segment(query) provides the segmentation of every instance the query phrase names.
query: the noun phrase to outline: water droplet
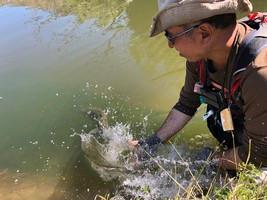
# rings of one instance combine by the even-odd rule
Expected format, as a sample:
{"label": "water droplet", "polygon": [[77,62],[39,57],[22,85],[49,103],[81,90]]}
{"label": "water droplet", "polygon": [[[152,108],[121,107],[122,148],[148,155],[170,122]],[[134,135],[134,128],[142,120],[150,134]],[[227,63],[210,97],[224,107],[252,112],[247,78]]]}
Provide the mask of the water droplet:
{"label": "water droplet", "polygon": [[36,145],[38,144],[38,141],[33,141],[35,142],[30,141],[31,144]]}

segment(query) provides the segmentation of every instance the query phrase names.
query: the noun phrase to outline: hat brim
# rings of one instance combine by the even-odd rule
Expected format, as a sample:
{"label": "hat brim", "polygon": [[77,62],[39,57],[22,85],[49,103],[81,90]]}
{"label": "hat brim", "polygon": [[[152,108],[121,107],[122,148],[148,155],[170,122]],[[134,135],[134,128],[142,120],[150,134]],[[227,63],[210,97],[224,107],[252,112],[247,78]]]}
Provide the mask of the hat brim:
{"label": "hat brim", "polygon": [[194,22],[207,18],[217,15],[231,13],[247,12],[252,11],[252,4],[247,0],[226,0],[222,1],[206,0],[197,0],[199,1],[191,0],[186,0],[178,2],[171,3],[166,7],[162,9],[153,17],[153,21],[150,29],[149,36],[151,37],[155,36],[164,31],[174,26],[177,26]]}

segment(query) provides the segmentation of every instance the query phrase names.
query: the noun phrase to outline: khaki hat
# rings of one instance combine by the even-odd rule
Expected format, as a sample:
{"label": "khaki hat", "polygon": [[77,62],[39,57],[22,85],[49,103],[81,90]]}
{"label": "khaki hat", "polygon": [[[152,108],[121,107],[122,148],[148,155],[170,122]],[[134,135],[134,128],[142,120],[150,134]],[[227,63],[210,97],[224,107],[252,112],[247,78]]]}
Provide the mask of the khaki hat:
{"label": "khaki hat", "polygon": [[158,0],[159,11],[153,18],[153,23],[150,28],[149,36],[151,37],[155,36],[171,27],[190,23],[194,22],[217,15],[230,13],[247,12],[252,11],[252,3],[248,0]]}

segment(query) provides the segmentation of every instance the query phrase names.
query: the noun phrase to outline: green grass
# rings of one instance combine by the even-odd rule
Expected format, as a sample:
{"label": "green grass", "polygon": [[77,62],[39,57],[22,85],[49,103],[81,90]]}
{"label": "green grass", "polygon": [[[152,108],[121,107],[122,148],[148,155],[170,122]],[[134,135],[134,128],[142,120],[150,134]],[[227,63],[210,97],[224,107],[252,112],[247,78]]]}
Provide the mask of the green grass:
{"label": "green grass", "polygon": [[267,199],[267,185],[266,180],[264,181],[260,178],[262,174],[261,170],[257,168],[252,164],[246,164],[242,163],[244,164],[239,165],[237,171],[237,177],[232,179],[229,179],[225,184],[225,185],[220,188],[215,188],[214,190],[215,198],[219,200],[263,200]]}

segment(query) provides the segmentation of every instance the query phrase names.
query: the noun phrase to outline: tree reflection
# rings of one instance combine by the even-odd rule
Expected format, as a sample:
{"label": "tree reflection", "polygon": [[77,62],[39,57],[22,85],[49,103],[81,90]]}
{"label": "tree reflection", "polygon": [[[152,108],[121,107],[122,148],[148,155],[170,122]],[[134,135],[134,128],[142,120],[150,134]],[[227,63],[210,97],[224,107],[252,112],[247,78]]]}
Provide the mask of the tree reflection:
{"label": "tree reflection", "polygon": [[58,17],[63,16],[72,15],[76,16],[78,21],[82,23],[90,19],[96,19],[99,26],[100,27],[106,26],[111,21],[125,11],[127,7],[132,0],[89,0],[91,1],[83,0],[56,0],[52,1],[48,0],[1,0],[0,5],[26,6],[36,9],[41,9],[48,12],[52,13],[54,16]]}

